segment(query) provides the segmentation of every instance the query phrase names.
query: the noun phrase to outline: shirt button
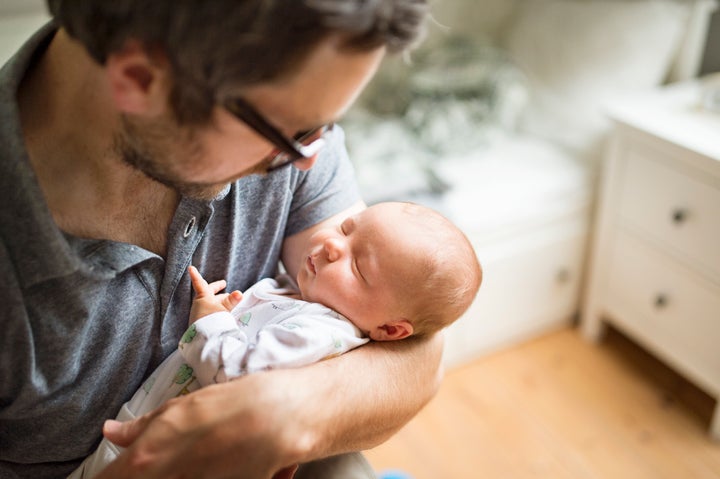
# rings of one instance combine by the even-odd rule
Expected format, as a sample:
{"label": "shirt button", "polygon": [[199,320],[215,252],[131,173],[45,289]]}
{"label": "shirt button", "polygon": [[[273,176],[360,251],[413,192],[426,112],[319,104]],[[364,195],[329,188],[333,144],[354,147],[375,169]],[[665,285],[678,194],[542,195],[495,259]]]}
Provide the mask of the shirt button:
{"label": "shirt button", "polygon": [[194,227],[196,223],[196,217],[192,216],[189,221],[184,232],[183,236],[186,238],[191,234]]}

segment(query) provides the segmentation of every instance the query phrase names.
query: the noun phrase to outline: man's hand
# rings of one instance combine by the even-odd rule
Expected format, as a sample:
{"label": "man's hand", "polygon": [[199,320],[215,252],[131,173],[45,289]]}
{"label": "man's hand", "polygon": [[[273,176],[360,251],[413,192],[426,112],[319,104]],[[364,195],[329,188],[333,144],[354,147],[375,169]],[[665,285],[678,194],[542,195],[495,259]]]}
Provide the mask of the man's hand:
{"label": "man's hand", "polygon": [[[244,478],[263,479],[292,477],[296,464],[307,457],[310,441],[303,439],[306,433],[295,428],[299,421],[284,414],[293,414],[292,388],[297,385],[286,377],[273,378],[275,371],[257,374],[223,384],[206,387],[189,395],[169,401],[153,412],[129,422],[107,421],[103,433],[111,441],[127,449],[99,475],[97,479],[120,478]],[[310,425],[300,421],[304,429],[311,430]]]}
{"label": "man's hand", "polygon": [[207,315],[218,312],[229,312],[242,300],[242,293],[236,290],[230,293],[219,294],[227,285],[225,280],[221,280],[208,284],[199,272],[194,266],[190,266],[188,269],[192,285],[196,295],[192,303],[189,320],[190,324]]}
{"label": "man's hand", "polygon": [[271,479],[274,473],[281,478],[292,465],[346,452],[363,450],[377,445],[392,435],[427,403],[439,387],[441,374],[442,335],[427,338],[388,342],[372,342],[338,357],[298,369],[282,369],[253,374],[226,383],[210,386],[170,401],[151,413],[126,423],[108,422],[103,434],[112,442],[128,449],[97,478],[238,478]]}

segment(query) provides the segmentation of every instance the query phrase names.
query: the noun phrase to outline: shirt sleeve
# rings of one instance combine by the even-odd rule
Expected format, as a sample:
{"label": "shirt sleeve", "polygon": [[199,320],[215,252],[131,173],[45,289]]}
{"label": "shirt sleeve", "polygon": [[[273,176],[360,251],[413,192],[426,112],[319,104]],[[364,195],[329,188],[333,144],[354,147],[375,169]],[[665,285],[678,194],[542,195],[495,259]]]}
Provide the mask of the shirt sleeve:
{"label": "shirt sleeve", "polygon": [[180,353],[191,368],[202,386],[225,382],[232,378],[241,376],[244,366],[244,359],[249,347],[249,342],[245,332],[239,328],[233,316],[228,312],[219,312],[201,318],[190,326],[181,339],[178,346]]}
{"label": "shirt sleeve", "polygon": [[300,177],[295,186],[288,223],[286,227],[285,236],[291,236],[304,230],[351,206],[362,199],[357,184],[353,167],[344,144],[345,137],[344,132],[339,125],[335,125],[328,137],[328,144],[324,147],[312,169],[300,173]]}

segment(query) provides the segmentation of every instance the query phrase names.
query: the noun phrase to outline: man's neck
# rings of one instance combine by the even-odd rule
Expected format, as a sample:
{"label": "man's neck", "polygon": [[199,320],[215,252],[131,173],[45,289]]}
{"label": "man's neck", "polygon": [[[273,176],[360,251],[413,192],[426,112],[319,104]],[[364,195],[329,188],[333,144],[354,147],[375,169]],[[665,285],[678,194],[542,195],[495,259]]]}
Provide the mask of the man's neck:
{"label": "man's neck", "polygon": [[60,29],[42,56],[23,79],[18,95],[23,132],[30,160],[55,222],[66,232],[81,237],[121,241],[135,244],[164,256],[166,247],[166,232],[178,202],[178,196],[174,191],[152,180],[123,162],[114,148],[114,133],[119,125],[119,116],[114,106],[102,67],[94,62],[80,45]]}

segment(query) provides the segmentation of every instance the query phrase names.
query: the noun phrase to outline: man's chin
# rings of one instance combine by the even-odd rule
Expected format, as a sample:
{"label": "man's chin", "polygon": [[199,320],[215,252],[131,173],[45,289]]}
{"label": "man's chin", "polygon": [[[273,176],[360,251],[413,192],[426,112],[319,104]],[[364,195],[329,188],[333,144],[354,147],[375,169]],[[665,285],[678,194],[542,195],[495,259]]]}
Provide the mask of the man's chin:
{"label": "man's chin", "polygon": [[215,199],[227,186],[227,184],[218,184],[210,185],[185,183],[187,184],[166,185],[173,188],[184,197],[186,197],[201,201],[210,201]]}
{"label": "man's chin", "polygon": [[198,183],[186,182],[173,178],[171,178],[166,175],[161,175],[154,171],[149,171],[138,168],[149,178],[156,182],[174,190],[182,196],[201,201],[210,201],[216,198],[227,186],[228,182],[210,184],[206,183]]}

